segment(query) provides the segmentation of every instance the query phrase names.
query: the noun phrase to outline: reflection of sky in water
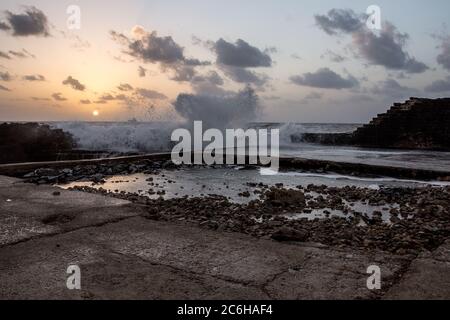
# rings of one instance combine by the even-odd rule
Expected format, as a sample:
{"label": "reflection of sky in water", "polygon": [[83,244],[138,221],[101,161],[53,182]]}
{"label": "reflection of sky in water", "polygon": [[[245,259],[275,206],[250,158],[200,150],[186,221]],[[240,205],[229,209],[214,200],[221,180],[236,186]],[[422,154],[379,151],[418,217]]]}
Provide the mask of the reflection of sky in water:
{"label": "reflection of sky in water", "polygon": [[[420,169],[433,170],[450,171],[450,152],[425,151],[421,151],[373,149],[368,149],[345,147],[328,146],[308,144],[295,144],[290,145],[282,145],[280,148],[280,156],[285,157],[298,157],[308,159],[355,163],[362,163],[374,165],[379,165]],[[257,148],[250,148],[250,151],[256,152]],[[239,152],[243,154],[243,149]]]}
{"label": "reflection of sky in water", "polygon": [[[308,144],[300,144],[296,145],[284,145],[280,147],[280,156],[285,157],[298,157],[307,159],[324,160],[340,162],[361,163],[375,165],[379,165],[420,169],[433,170],[450,171],[450,152],[424,151],[412,151],[406,150],[402,151],[396,150],[374,149],[368,149],[345,147],[328,146]],[[250,148],[250,151],[256,152],[257,148]],[[242,148],[240,153],[243,153]]]}
{"label": "reflection of sky in water", "polygon": [[[387,179],[355,178],[337,175],[327,175],[293,172],[286,172],[273,176],[262,176],[257,169],[247,170],[238,167],[232,168],[220,168],[212,169],[195,167],[181,170],[164,170],[159,174],[136,174],[124,176],[115,176],[107,179],[105,184],[97,185],[90,182],[75,182],[61,186],[67,188],[75,186],[88,186],[96,188],[102,188],[112,192],[136,193],[154,199],[161,197],[165,199],[181,198],[185,196],[192,197],[198,197],[212,195],[222,195],[237,203],[246,203],[260,197],[254,190],[264,190],[257,187],[249,187],[246,183],[265,184],[271,186],[282,182],[286,188],[295,188],[300,185],[305,187],[310,184],[343,187],[348,185],[377,190],[380,186],[393,187],[421,187],[429,184],[423,183],[385,178]],[[375,210],[382,213],[382,219],[384,223],[390,223],[390,209],[398,208],[398,204],[388,204],[381,206],[373,206],[365,202],[356,202],[352,205],[344,201],[351,209],[362,214],[371,219]],[[298,212],[287,213],[282,215],[289,219],[307,219],[312,220],[333,217],[340,217],[349,218],[354,214],[328,209],[317,209],[310,213]],[[243,197],[238,194],[248,190],[250,197]],[[156,194],[163,189],[165,194]],[[311,193],[315,198],[318,194]],[[363,218],[360,223],[364,224]]]}
{"label": "reflection of sky in water", "polygon": [[326,147],[322,146],[304,147],[302,146],[297,149],[281,149],[280,154],[287,156],[296,156],[313,159],[319,159],[335,161],[363,163],[377,165],[381,165],[405,167],[421,169],[432,169],[437,170],[450,171],[450,153],[446,152],[416,151],[403,151],[381,150],[372,150],[343,147]]}

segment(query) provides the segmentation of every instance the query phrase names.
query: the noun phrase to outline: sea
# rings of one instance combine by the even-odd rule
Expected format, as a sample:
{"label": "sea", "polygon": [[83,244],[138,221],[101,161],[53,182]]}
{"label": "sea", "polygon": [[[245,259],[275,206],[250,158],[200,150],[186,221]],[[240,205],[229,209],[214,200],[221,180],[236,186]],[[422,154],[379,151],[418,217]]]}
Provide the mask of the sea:
{"label": "sea", "polygon": [[[237,203],[245,203],[258,198],[251,185],[262,183],[271,186],[282,184],[287,188],[306,187],[311,184],[338,187],[351,186],[376,190],[383,188],[416,188],[449,186],[450,182],[442,181],[428,181],[408,180],[386,177],[349,176],[327,172],[284,171],[269,176],[261,174],[260,169],[248,169],[240,166],[222,167],[197,167],[193,166],[177,170],[163,169],[157,174],[138,173],[129,175],[118,175],[106,178],[105,183],[97,184],[87,181],[77,181],[60,185],[61,188],[84,187],[100,188],[115,193],[123,192],[137,194],[150,198],[173,199],[183,197],[194,197],[220,194]],[[294,157],[391,166],[450,171],[450,153],[429,151],[372,149],[341,146],[326,146],[318,144],[293,142],[291,135],[298,137],[305,133],[344,133],[354,131],[361,124],[314,124],[292,123],[253,123],[247,127],[275,129],[280,129],[280,155]],[[101,151],[112,153],[139,153],[170,152],[173,145],[170,139],[173,130],[180,127],[180,123],[150,122],[61,122],[50,124],[71,133],[82,150]],[[390,223],[389,209],[374,206],[366,202],[356,203],[356,209],[370,217],[376,211],[383,212],[383,222]],[[288,217],[290,219],[318,219],[330,217],[324,210],[315,210],[310,214],[297,213]],[[330,215],[340,217],[345,216],[342,212],[335,210]],[[242,197],[242,192],[248,192],[251,197]],[[392,204],[391,210],[398,204]]]}
{"label": "sea", "polygon": [[[255,128],[280,129],[280,155],[309,159],[328,160],[340,162],[360,163],[420,169],[428,169],[444,171],[450,171],[450,152],[444,152],[420,150],[403,150],[362,148],[347,146],[327,146],[319,144],[299,142],[293,142],[292,136],[298,137],[306,133],[349,133],[357,129],[362,124],[337,124],[333,123],[321,124],[295,123],[274,123],[260,122],[246,125],[248,127]],[[177,122],[144,122],[130,121],[128,122],[56,122],[48,123],[53,127],[61,129],[72,134],[79,148],[85,150],[124,153],[137,153],[142,154],[158,152],[170,152],[174,144],[170,139],[172,131],[184,125]]]}

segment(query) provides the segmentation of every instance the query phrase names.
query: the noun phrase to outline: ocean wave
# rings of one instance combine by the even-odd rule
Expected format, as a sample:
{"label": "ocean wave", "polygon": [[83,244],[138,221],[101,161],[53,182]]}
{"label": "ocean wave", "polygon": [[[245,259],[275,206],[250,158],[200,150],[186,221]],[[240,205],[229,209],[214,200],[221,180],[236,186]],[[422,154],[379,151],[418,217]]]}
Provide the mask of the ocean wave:
{"label": "ocean wave", "polygon": [[58,128],[72,134],[77,144],[78,148],[86,150],[118,152],[138,152],[140,153],[170,151],[171,147],[170,137],[172,132],[179,124],[175,123],[98,123],[76,122],[63,122],[54,124]]}

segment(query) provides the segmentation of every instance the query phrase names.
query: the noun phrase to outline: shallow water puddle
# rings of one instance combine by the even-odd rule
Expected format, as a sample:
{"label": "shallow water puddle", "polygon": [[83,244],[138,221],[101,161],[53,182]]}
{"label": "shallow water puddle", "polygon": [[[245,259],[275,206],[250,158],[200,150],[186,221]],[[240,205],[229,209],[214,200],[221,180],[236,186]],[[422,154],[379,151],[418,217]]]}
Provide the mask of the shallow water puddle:
{"label": "shallow water puddle", "polygon": [[391,209],[399,209],[399,204],[390,204],[382,206],[375,206],[360,202],[350,203],[346,201],[343,201],[345,206],[351,207],[352,211],[348,212],[328,208],[322,209],[314,209],[309,212],[282,214],[283,217],[289,220],[300,220],[305,219],[311,221],[318,219],[341,218],[347,218],[345,219],[353,218],[360,219],[360,225],[363,226],[367,223],[361,217],[361,216],[368,220],[371,220],[375,218],[375,212],[379,212],[381,214],[379,217],[383,223],[391,225],[392,223],[391,219],[392,215],[390,212]]}
{"label": "shallow water puddle", "polygon": [[365,178],[314,173],[292,172],[282,172],[276,175],[261,175],[258,169],[248,170],[238,170],[230,168],[202,168],[195,167],[176,170],[163,170],[158,174],[135,174],[123,176],[114,176],[107,179],[105,184],[94,184],[90,182],[74,182],[59,186],[63,188],[68,188],[76,186],[90,186],[96,188],[102,188],[113,191],[136,193],[145,193],[151,189],[163,189],[167,192],[165,198],[181,196],[197,196],[211,194],[219,194],[232,197],[233,200],[238,200],[238,194],[244,191],[254,191],[253,187],[248,187],[247,183],[257,184],[261,183],[271,186],[281,183],[286,187],[294,188],[299,185],[305,187],[310,184],[334,187],[354,186],[364,188],[377,189],[382,186],[389,187],[418,187],[430,185],[428,182],[412,181],[395,179]]}
{"label": "shallow water puddle", "polygon": [[[260,193],[265,189],[255,186],[261,183],[270,187],[281,184],[286,188],[296,189],[299,185],[304,188],[311,184],[335,187],[355,186],[361,188],[377,190],[381,187],[415,187],[428,186],[427,182],[407,181],[392,179],[380,179],[341,177],[337,175],[294,172],[283,172],[277,175],[261,175],[259,170],[255,169],[247,170],[238,170],[241,168],[202,168],[194,167],[175,170],[162,170],[157,174],[136,174],[121,176],[115,176],[108,178],[104,184],[95,184],[91,182],[75,182],[59,186],[66,189],[77,186],[86,186],[105,190],[116,193],[133,193],[153,199],[163,198],[168,199],[187,197],[202,197],[210,195],[219,195],[227,197],[231,201],[237,203],[246,203],[260,198]],[[376,211],[384,223],[390,223],[390,210],[398,208],[398,204],[388,204],[381,206],[376,206],[361,202],[351,203],[343,200],[343,206],[350,209],[347,213],[340,210],[324,209],[317,209],[307,212],[284,214],[286,218],[291,220],[306,219],[310,220],[337,217],[347,218],[360,215],[367,219],[373,219]],[[313,200],[319,194],[309,193]],[[241,194],[247,192],[246,197]]]}

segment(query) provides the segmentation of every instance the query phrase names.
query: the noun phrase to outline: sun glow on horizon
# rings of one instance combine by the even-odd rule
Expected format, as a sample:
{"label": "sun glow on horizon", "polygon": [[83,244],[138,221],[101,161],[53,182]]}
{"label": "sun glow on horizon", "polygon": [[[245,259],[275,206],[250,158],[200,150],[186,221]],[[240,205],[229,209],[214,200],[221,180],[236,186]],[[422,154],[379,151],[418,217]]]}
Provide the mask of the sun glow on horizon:
{"label": "sun glow on horizon", "polygon": [[92,113],[92,114],[94,117],[98,117],[100,114],[101,113],[97,110],[94,110]]}

